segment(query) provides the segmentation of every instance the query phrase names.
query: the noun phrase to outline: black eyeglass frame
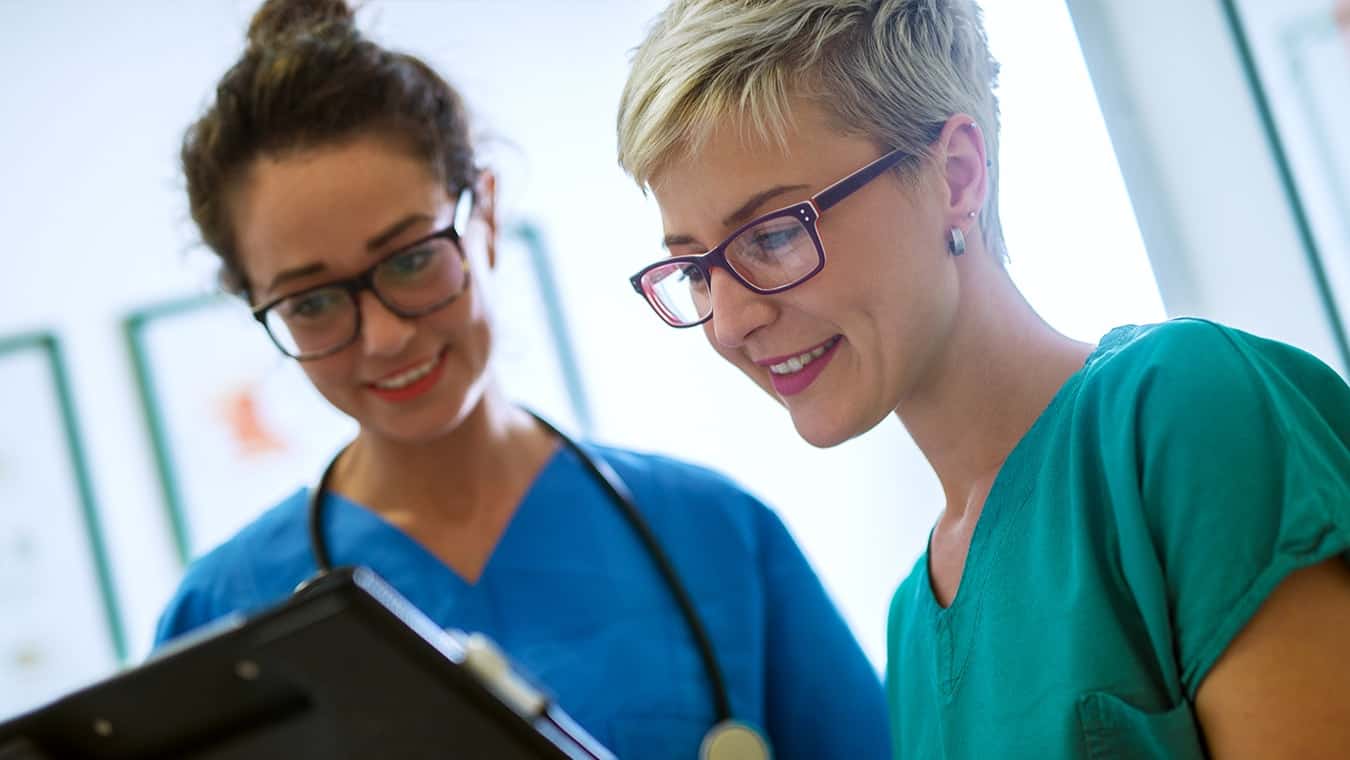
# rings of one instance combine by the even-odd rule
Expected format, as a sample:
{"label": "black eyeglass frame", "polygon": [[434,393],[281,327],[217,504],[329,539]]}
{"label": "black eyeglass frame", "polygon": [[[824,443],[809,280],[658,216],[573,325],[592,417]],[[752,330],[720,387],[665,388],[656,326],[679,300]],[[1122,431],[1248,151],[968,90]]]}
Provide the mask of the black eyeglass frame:
{"label": "black eyeglass frame", "polygon": [[[276,347],[285,355],[298,361],[310,361],[330,356],[350,346],[360,337],[363,325],[358,296],[361,292],[370,291],[385,309],[403,319],[414,319],[447,307],[468,290],[470,279],[470,264],[462,245],[460,228],[466,225],[472,204],[472,190],[467,188],[461,192],[456,204],[456,212],[450,224],[415,240],[381,257],[362,272],[350,277],[327,282],[281,296],[251,310],[253,318],[261,324]],[[463,279],[459,288],[448,298],[415,310],[404,309],[388,300],[375,285],[374,273],[386,263],[431,241],[444,238],[450,240],[463,266]],[[355,313],[355,325],[350,337],[335,347],[311,354],[294,355],[282,343],[273,332],[267,322],[268,313],[283,302],[315,292],[334,288],[347,292]]]}

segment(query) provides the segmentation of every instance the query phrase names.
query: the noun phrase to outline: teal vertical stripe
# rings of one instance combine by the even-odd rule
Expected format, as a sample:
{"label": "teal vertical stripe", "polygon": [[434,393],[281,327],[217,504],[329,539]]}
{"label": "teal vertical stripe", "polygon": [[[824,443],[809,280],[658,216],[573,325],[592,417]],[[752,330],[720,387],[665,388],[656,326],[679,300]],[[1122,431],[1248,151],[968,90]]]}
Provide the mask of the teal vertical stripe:
{"label": "teal vertical stripe", "polygon": [[[1313,83],[1318,72],[1310,71],[1301,54],[1309,43],[1321,41],[1333,42],[1339,49],[1343,44],[1342,34],[1329,13],[1324,12],[1314,16],[1303,18],[1285,28],[1281,37],[1281,44],[1293,80],[1295,93],[1311,132],[1313,141],[1320,158],[1329,166],[1335,162],[1335,149],[1331,136],[1333,127],[1329,127],[1319,111]],[[1350,194],[1346,193],[1350,177],[1340,177],[1328,182],[1328,188],[1338,212],[1343,242],[1350,253]]]}
{"label": "teal vertical stripe", "polygon": [[48,352],[61,406],[65,434],[77,480],[90,549],[94,557],[105,613],[117,656],[124,663],[127,658],[127,647],[124,627],[114,591],[110,567],[81,435],[78,426],[64,353],[58,341],[50,335],[44,337],[43,341]]}
{"label": "teal vertical stripe", "polygon": [[137,311],[128,316],[124,322],[124,334],[136,381],[138,394],[148,428],[159,481],[178,557],[181,564],[185,565],[191,560],[193,549],[188,528],[186,510],[177,476],[167,429],[145,341],[144,330],[155,320],[203,308],[221,302],[221,296],[197,296],[168,302]]}
{"label": "teal vertical stripe", "polygon": [[1244,73],[1256,102],[1270,151],[1275,160],[1284,190],[1308,261],[1313,272],[1318,291],[1344,366],[1350,372],[1350,349],[1344,323],[1322,263],[1322,255],[1319,249],[1280,134],[1267,93],[1260,77],[1248,36],[1235,0],[1220,0],[1241,60]]}
{"label": "teal vertical stripe", "polygon": [[128,655],[124,625],[116,596],[98,509],[79,426],[63,350],[56,337],[46,332],[16,336],[0,340],[0,354],[13,351],[30,350],[41,351],[47,360],[59,406],[64,437],[77,489],[89,550],[92,556],[109,636],[118,660],[125,664]]}
{"label": "teal vertical stripe", "polygon": [[567,394],[580,428],[578,432],[585,438],[593,433],[593,417],[582,379],[578,358],[571,341],[572,334],[567,322],[549,252],[539,228],[531,222],[522,222],[511,228],[510,234],[522,240],[528,249],[552,337],[557,359],[561,368]]}

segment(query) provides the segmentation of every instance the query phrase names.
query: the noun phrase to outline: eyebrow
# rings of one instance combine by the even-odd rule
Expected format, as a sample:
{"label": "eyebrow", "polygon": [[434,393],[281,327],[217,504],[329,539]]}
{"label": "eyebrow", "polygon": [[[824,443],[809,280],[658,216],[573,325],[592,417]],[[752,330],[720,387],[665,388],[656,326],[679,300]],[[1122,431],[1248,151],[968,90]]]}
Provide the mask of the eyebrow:
{"label": "eyebrow", "polygon": [[[779,185],[756,194],[750,198],[734,211],[722,220],[723,228],[730,228],[738,226],[747,221],[770,199],[789,192],[809,189],[808,185],[799,184],[795,185]],[[683,234],[666,235],[663,240],[663,245],[668,248],[677,245],[691,244],[697,242],[692,236]]]}
{"label": "eyebrow", "polygon": [[[414,224],[421,221],[434,221],[430,216],[420,213],[414,213],[408,215],[368,240],[365,245],[368,252],[375,253],[386,246],[388,242],[396,238]],[[275,292],[279,286],[288,282],[317,274],[327,270],[327,266],[320,261],[277,273],[267,288],[267,292]]]}
{"label": "eyebrow", "polygon": [[384,247],[387,243],[396,238],[414,224],[420,221],[431,222],[435,220],[430,216],[422,213],[413,213],[405,217],[374,237],[367,241],[366,246],[367,250],[373,253]]}

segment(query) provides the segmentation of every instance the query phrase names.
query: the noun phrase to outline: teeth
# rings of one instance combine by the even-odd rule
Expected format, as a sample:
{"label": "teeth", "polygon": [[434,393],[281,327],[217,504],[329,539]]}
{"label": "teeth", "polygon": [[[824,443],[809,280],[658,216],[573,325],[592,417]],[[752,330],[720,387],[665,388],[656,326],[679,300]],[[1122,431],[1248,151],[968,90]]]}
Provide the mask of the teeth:
{"label": "teeth", "polygon": [[799,372],[806,366],[823,355],[827,351],[834,346],[839,338],[835,337],[809,352],[805,352],[797,356],[792,357],[783,362],[769,367],[770,373],[778,375],[785,375]]}
{"label": "teeth", "polygon": [[439,355],[425,364],[393,377],[374,383],[375,387],[388,390],[395,390],[403,388],[424,377],[432,371],[440,360]]}

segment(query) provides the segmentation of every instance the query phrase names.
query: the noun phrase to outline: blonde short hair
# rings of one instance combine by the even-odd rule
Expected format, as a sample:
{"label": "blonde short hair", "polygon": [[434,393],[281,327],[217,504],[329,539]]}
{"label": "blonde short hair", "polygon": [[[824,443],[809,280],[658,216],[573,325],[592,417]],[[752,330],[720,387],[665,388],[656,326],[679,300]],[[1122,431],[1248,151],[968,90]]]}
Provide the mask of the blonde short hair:
{"label": "blonde short hair", "polygon": [[655,21],[634,56],[618,114],[619,164],[645,188],[666,163],[698,150],[721,118],[732,114],[762,138],[781,141],[792,120],[788,100],[801,96],[822,107],[843,133],[866,136],[882,150],[899,149],[923,157],[943,124],[956,112],[971,114],[983,129],[989,163],[988,194],[980,213],[981,227],[990,250],[1001,256],[1004,250],[998,212],[998,105],[994,94],[999,66],[989,53],[980,10],[973,0],[674,0]]}

